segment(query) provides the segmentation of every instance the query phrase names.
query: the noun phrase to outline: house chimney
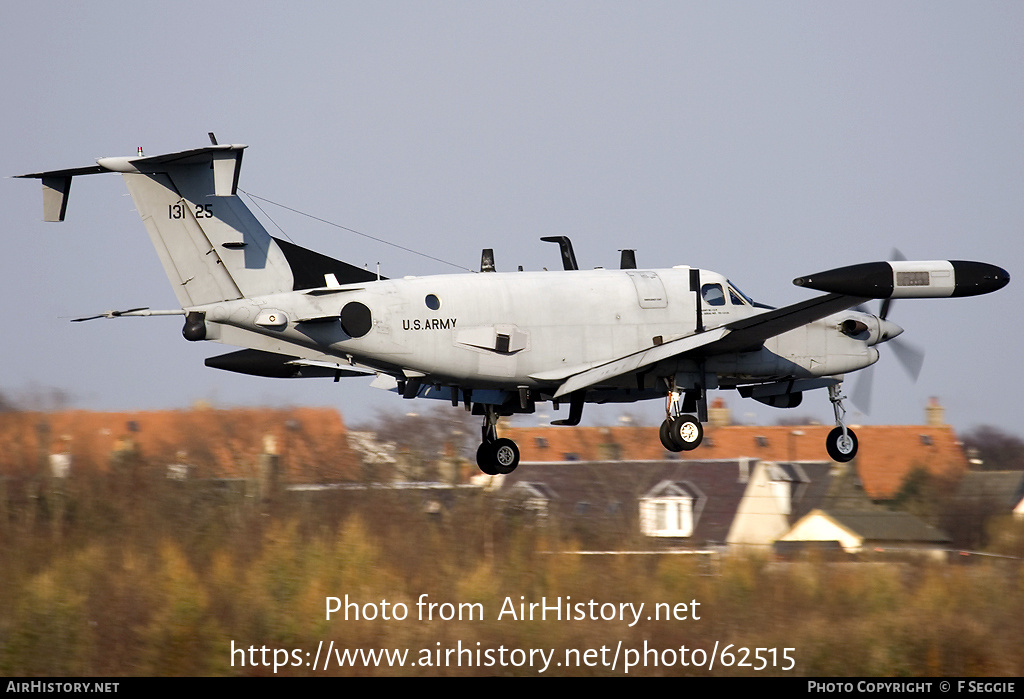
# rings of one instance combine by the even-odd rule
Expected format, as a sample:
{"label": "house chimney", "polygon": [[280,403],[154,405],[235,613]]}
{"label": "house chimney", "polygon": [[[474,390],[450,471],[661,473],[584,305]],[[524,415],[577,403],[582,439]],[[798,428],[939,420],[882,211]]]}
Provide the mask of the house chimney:
{"label": "house chimney", "polygon": [[259,478],[258,483],[261,502],[268,502],[275,498],[280,485],[280,477],[281,459],[277,439],[274,435],[267,434],[263,439],[263,449],[259,461]]}
{"label": "house chimney", "polygon": [[731,411],[726,405],[724,399],[720,397],[716,397],[709,408],[708,413],[708,422],[710,426],[719,427],[731,425]]}
{"label": "house chimney", "polygon": [[945,426],[944,415],[944,409],[940,404],[936,397],[931,397],[926,408],[926,426]]}

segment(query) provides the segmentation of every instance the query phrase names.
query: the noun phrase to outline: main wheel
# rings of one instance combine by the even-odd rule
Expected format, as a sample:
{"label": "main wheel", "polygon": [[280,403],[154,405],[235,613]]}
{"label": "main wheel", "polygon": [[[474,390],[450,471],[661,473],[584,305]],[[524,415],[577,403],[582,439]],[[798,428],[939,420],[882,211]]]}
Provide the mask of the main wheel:
{"label": "main wheel", "polygon": [[829,434],[826,440],[826,448],[830,457],[835,461],[841,463],[846,463],[853,459],[856,455],[858,448],[858,440],[853,430],[847,428],[845,437],[842,427],[836,427]]}
{"label": "main wheel", "polygon": [[703,428],[700,422],[692,416],[688,415],[684,415],[677,418],[672,421],[669,429],[669,434],[673,442],[679,445],[681,449],[686,451],[695,449],[701,442],[703,438]]}
{"label": "main wheel", "polygon": [[484,442],[478,447],[477,456],[477,463],[480,470],[487,475],[497,475],[499,473],[492,442]]}
{"label": "main wheel", "polygon": [[682,446],[672,439],[671,430],[672,424],[669,420],[665,420],[661,425],[659,435],[661,441],[666,450],[673,452],[677,452],[682,451]]}
{"label": "main wheel", "polygon": [[508,474],[513,472],[517,468],[520,458],[520,453],[517,445],[513,440],[505,438],[499,438],[492,443],[491,447],[496,469],[499,474]]}

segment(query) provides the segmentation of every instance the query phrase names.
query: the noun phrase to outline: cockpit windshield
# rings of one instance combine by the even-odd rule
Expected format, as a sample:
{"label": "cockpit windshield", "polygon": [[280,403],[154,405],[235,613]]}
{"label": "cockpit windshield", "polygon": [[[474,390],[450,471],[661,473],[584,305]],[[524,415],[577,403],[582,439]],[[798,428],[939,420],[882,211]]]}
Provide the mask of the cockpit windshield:
{"label": "cockpit windshield", "polygon": [[[771,309],[774,308],[754,301],[744,293],[733,283],[729,279],[728,283],[730,292],[742,298],[744,303],[758,308]],[[740,302],[734,298],[733,303],[738,305]]]}

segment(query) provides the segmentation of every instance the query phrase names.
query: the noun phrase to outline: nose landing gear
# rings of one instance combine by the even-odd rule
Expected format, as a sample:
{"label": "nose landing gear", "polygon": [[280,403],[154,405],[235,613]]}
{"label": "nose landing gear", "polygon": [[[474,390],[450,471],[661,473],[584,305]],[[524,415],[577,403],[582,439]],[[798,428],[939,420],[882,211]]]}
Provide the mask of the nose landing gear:
{"label": "nose landing gear", "polygon": [[844,420],[846,411],[842,403],[845,397],[840,390],[841,383],[828,388],[830,401],[833,405],[837,427],[830,432],[826,439],[826,449],[830,457],[836,462],[845,463],[853,459],[856,455],[858,448],[858,440],[853,430],[847,427]]}

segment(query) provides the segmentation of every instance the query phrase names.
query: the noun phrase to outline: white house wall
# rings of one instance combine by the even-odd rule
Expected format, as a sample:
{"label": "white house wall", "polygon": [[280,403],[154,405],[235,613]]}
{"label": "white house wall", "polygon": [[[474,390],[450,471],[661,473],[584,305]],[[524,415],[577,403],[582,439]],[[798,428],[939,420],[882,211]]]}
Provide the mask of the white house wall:
{"label": "white house wall", "polygon": [[767,462],[754,461],[752,471],[747,486],[728,534],[727,543],[732,547],[748,547],[762,550],[770,546],[790,529],[788,517],[792,504],[779,498],[779,492],[768,476]]}
{"label": "white house wall", "polygon": [[793,526],[792,530],[782,536],[779,541],[837,541],[847,553],[857,553],[861,551],[863,542],[861,538],[835,523],[832,519],[820,511],[817,510],[808,514]]}

